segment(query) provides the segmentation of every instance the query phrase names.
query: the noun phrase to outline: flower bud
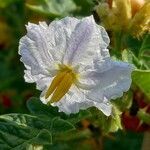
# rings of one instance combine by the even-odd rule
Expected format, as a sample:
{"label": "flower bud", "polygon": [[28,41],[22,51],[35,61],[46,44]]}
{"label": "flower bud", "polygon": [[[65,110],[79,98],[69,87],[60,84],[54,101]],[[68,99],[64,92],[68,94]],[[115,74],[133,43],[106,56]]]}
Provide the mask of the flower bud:
{"label": "flower bud", "polygon": [[114,16],[111,10],[110,9],[108,4],[106,3],[101,3],[97,6],[96,7],[96,11],[98,15],[99,16],[101,21],[102,21],[102,25],[106,27],[105,28],[109,29],[108,30],[112,28],[112,26],[114,23]]}
{"label": "flower bud", "polygon": [[133,16],[139,11],[144,4],[145,2],[145,0],[129,0],[131,1],[132,15]]}
{"label": "flower bud", "polygon": [[102,24],[108,29],[117,31],[120,30],[124,30],[126,29],[130,19],[131,19],[132,15],[131,13],[131,9],[130,0],[124,0],[126,1],[120,0],[108,0],[107,3],[100,3],[96,8],[96,12],[97,12],[99,16],[102,21]]}
{"label": "flower bud", "polygon": [[133,36],[138,38],[142,36],[145,32],[150,32],[150,10],[149,12],[150,8],[150,1],[146,3],[145,4],[142,8],[141,8],[139,12],[138,11],[132,20],[129,27],[129,31]]}
{"label": "flower bud", "polygon": [[113,2],[113,6],[112,6],[114,10],[114,13],[117,19],[116,20],[117,24],[121,24],[119,25],[123,28],[121,29],[125,29],[127,26],[129,22],[129,21],[131,18],[132,17],[131,10],[130,0],[114,0]]}

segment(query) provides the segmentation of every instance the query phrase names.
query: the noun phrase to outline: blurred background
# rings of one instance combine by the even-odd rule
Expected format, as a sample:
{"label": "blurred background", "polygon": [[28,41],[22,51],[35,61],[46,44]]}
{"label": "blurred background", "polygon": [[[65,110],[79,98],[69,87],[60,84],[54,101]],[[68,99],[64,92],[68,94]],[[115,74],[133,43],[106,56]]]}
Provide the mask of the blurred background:
{"label": "blurred background", "polygon": [[[18,50],[19,40],[22,36],[26,34],[25,26],[28,22],[37,23],[40,21],[45,21],[48,23],[57,18],[61,18],[65,16],[70,16],[81,17],[90,15],[94,15],[96,21],[98,22],[101,20],[95,10],[95,7],[98,3],[98,1],[90,0],[0,0],[0,114],[4,114],[16,112],[25,113],[29,113],[26,107],[26,102],[30,97],[34,96],[38,97],[40,92],[35,89],[35,84],[31,84],[25,83],[23,76],[24,74],[24,66],[20,61],[20,57],[18,54]],[[138,131],[135,131],[135,126],[139,123],[136,117],[125,117],[129,115],[125,112],[123,116],[123,121],[126,125],[127,130],[119,131],[104,138],[104,150],[112,150],[110,149],[118,150],[122,149],[123,150],[140,150],[142,145],[143,137],[143,131],[150,127],[146,125],[142,126],[142,129]],[[87,141],[81,144],[86,144],[86,142],[90,145],[95,144],[91,141]]]}

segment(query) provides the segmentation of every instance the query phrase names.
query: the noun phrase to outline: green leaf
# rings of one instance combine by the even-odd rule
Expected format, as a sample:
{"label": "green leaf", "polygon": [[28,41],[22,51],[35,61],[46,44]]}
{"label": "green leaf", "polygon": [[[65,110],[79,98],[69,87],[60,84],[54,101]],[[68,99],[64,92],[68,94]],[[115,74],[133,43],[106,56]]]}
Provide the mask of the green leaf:
{"label": "green leaf", "polygon": [[49,106],[44,104],[37,98],[33,98],[35,97],[31,98],[27,101],[27,106],[30,112],[35,115],[40,115],[38,116],[42,115],[47,116],[47,117],[53,119],[51,118],[59,117],[68,121],[72,123],[73,124],[75,124],[83,119],[90,117],[91,117],[91,113],[87,110],[82,110],[78,113],[76,114],[66,115],[65,113],[59,112],[58,113],[58,108],[56,107],[50,106],[49,104]]}
{"label": "green leaf", "polygon": [[111,100],[111,102],[113,105],[114,106],[118,108],[121,112],[123,112],[130,108],[132,104],[133,96],[131,91],[126,92],[128,93],[124,93],[123,97],[113,100]]}
{"label": "green leaf", "polygon": [[59,114],[58,109],[57,107],[53,107],[49,105],[43,104],[38,98],[32,97],[34,98],[30,98],[27,102],[27,107],[32,114],[39,115],[44,115],[50,118],[52,118],[65,115],[64,113],[60,113]]}
{"label": "green leaf", "polygon": [[129,50],[125,49],[124,51],[123,49],[122,55],[122,59],[123,61],[132,63],[133,62],[133,58],[134,54]]}
{"label": "green leaf", "polygon": [[147,54],[143,54],[142,56],[142,60],[141,61],[143,65],[144,65],[147,70],[150,69],[150,53],[148,56],[148,52]]}
{"label": "green leaf", "polygon": [[7,115],[2,115],[1,114],[0,119],[4,119],[4,120],[13,122],[20,126],[25,127],[30,126],[28,127],[39,129],[48,129],[49,131],[51,124],[51,118],[47,119],[47,117],[45,120],[44,115],[41,119],[41,117],[25,114],[5,114]]}
{"label": "green leaf", "polygon": [[21,150],[27,149],[25,148],[30,144],[38,144],[39,142],[43,144],[43,145],[48,143],[49,140],[50,144],[49,142],[50,145],[51,143],[50,138],[51,140],[51,133],[47,134],[48,140],[45,141],[44,142],[41,138],[42,133],[43,135],[43,131],[45,134],[45,130],[38,130],[34,128],[32,128],[28,126],[24,127],[25,126],[20,126],[14,123],[14,122],[3,120],[5,119],[1,119],[0,122],[0,148],[6,150],[4,149]]}
{"label": "green leaf", "polygon": [[128,49],[132,51],[137,58],[139,55],[139,51],[141,47],[142,43],[142,40],[136,39],[131,36],[127,36],[125,40],[126,44],[128,48]]}
{"label": "green leaf", "polygon": [[16,1],[20,1],[18,0],[0,0],[0,8],[4,8],[13,3]]}
{"label": "green leaf", "polygon": [[150,34],[147,34],[143,40],[140,50],[140,55],[142,55],[147,51],[149,51],[149,53],[148,53],[150,57]]}
{"label": "green leaf", "polygon": [[34,144],[36,142],[37,145],[43,145],[52,144],[52,136],[50,132],[48,130],[44,129],[43,130],[42,129],[38,135],[37,134],[35,141],[34,139]]}
{"label": "green leaf", "polygon": [[95,124],[98,124],[103,132],[106,133],[115,132],[120,129],[122,129],[121,120],[121,116],[120,118],[121,112],[118,108],[119,107],[116,107],[113,103],[112,105],[112,115],[108,117],[109,116],[104,115],[102,112],[98,111],[96,117],[97,118],[94,118],[93,122],[95,122]]}
{"label": "green leaf", "polygon": [[140,49],[140,53],[139,56],[143,65],[143,67],[144,65],[146,69],[150,69],[150,34],[147,34],[143,40],[143,42]]}
{"label": "green leaf", "polygon": [[109,118],[105,120],[105,123],[103,129],[104,127],[104,131],[109,133],[110,132],[115,132],[119,130],[120,129],[122,129],[121,120],[120,116],[121,114],[120,110],[116,107],[114,106],[113,105],[112,112],[112,116],[108,117]]}
{"label": "green leaf", "polygon": [[133,54],[134,61],[133,63],[140,69],[150,69],[150,43],[149,45],[150,41],[150,34],[148,34],[144,35],[141,39],[136,39],[130,36],[127,36],[126,39],[126,47],[128,47],[128,50],[132,50],[131,51],[134,55]]}
{"label": "green leaf", "polygon": [[143,109],[140,109],[138,112],[137,116],[138,116],[140,120],[149,125],[150,125],[150,114],[149,113],[145,113],[147,112]]}
{"label": "green leaf", "polygon": [[58,136],[56,134],[55,140],[59,142],[62,141],[63,142],[67,142],[71,140],[71,141],[75,140],[79,140],[89,138],[92,136],[92,132],[88,129],[84,129],[86,130],[75,130],[71,132],[69,132],[63,133]]}
{"label": "green leaf", "polygon": [[134,54],[133,52],[128,49],[124,49],[126,50],[123,50],[122,55],[122,60],[129,63],[133,64],[138,68],[140,68],[141,65],[138,59]]}
{"label": "green leaf", "polygon": [[72,131],[76,128],[71,123],[67,121],[60,118],[56,117],[52,119],[52,118],[36,116],[24,114],[8,114],[4,115],[1,115],[0,118],[0,147],[13,148],[16,150],[17,149],[21,149],[25,148],[39,145],[43,145],[52,144],[52,134],[53,136],[57,135],[59,137],[60,133],[61,135],[61,136],[65,133],[69,133],[69,131]]}
{"label": "green leaf", "polygon": [[52,133],[59,133],[66,132],[67,130],[67,132],[75,129],[75,127],[70,123],[69,122],[59,118],[54,118],[52,121],[51,129]]}
{"label": "green leaf", "polygon": [[[16,149],[23,149],[27,147],[31,144],[35,145],[42,144],[40,145],[51,144],[52,142],[52,137],[50,129],[51,125],[51,121],[50,120],[46,120],[36,117],[38,116],[33,116],[25,114],[6,114],[8,115],[4,115],[0,116],[0,131],[1,135],[0,137],[0,141],[2,140],[4,141],[0,142],[3,146],[7,146],[8,147],[10,142],[10,147]],[[7,141],[2,139],[6,139],[7,137]],[[14,144],[11,143],[16,143]]]}
{"label": "green leaf", "polygon": [[132,77],[133,83],[135,83],[147,97],[150,99],[150,70],[136,70],[132,73]]}
{"label": "green leaf", "polygon": [[65,119],[74,124],[79,122],[84,119],[90,118],[92,115],[90,112],[91,111],[85,110],[81,110],[80,112],[76,114],[72,114],[69,116],[64,117],[64,119]]}
{"label": "green leaf", "polygon": [[37,0],[39,1],[34,1],[37,3],[33,5],[29,4],[26,4],[27,7],[32,10],[43,14],[47,15],[51,17],[56,17],[65,16],[70,12],[74,11],[76,8],[76,7],[75,3],[71,0]]}
{"label": "green leaf", "polygon": [[77,8],[74,14],[76,16],[84,16],[91,15],[92,11],[94,7],[94,3],[93,0],[83,0],[85,1],[81,0],[74,0],[74,1],[77,6]]}
{"label": "green leaf", "polygon": [[55,135],[55,132],[64,132],[69,131],[75,129],[75,126],[74,128],[73,124],[66,120],[62,119],[58,117],[51,118],[46,116],[45,118],[45,116],[39,117],[41,116],[36,116],[24,114],[5,114],[7,115],[2,115],[1,114],[0,119],[3,119],[7,121],[11,121],[16,123],[17,125],[26,127],[27,126],[38,129],[45,129],[50,131],[54,133]]}
{"label": "green leaf", "polygon": [[43,150],[44,146],[43,148],[43,145],[37,145],[33,144],[35,145],[31,144],[28,146],[27,146],[26,150]]}
{"label": "green leaf", "polygon": [[109,132],[115,132],[119,130],[117,129],[122,129],[121,119],[120,114],[121,116],[121,112],[120,109],[119,111],[117,107],[113,106],[112,114],[113,112],[112,117],[110,123]]}

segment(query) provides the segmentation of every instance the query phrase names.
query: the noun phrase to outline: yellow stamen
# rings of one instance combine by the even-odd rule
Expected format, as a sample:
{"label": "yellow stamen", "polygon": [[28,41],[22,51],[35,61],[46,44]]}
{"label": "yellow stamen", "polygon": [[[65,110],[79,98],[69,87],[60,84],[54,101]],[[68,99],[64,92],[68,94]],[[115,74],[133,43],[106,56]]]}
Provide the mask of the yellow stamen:
{"label": "yellow stamen", "polygon": [[66,73],[67,72],[59,72],[55,78],[53,80],[51,84],[46,93],[45,98],[47,99],[54,91],[58,85],[64,77]]}
{"label": "yellow stamen", "polygon": [[53,96],[51,98],[51,102],[56,102],[60,100],[69,90],[74,80],[72,75],[69,73],[67,73],[64,77],[62,81],[61,81],[59,85],[53,94]]}
{"label": "yellow stamen", "polygon": [[77,77],[77,75],[70,67],[63,65],[64,66],[60,66],[60,70],[56,76],[53,80],[51,84],[46,93],[45,97],[46,99],[52,94],[53,94],[50,100],[50,103],[56,102],[60,100],[69,90],[71,86],[75,81]]}

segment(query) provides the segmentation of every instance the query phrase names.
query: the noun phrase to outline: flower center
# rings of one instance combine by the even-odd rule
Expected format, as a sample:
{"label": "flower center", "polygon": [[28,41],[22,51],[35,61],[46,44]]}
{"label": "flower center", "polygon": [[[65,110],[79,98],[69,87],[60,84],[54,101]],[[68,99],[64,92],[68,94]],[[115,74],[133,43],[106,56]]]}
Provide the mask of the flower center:
{"label": "flower center", "polygon": [[69,66],[63,65],[59,65],[59,70],[57,74],[54,78],[47,91],[45,96],[46,100],[50,95],[52,95],[50,99],[50,103],[57,102],[68,92],[71,86],[77,79],[78,74],[74,72],[74,70]]}

